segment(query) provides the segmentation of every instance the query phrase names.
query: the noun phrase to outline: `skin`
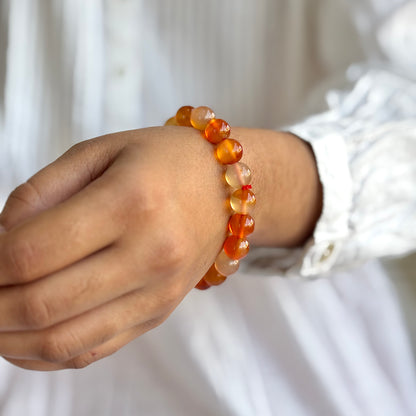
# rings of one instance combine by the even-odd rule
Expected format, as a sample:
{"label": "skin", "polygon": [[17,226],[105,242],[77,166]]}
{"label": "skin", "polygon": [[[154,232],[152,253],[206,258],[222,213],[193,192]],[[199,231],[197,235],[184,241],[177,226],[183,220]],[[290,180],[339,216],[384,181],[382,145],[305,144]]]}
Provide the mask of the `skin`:
{"label": "skin", "polygon": [[[213,148],[195,129],[183,127],[159,127],[118,133],[87,141],[77,145],[11,193],[0,217],[4,232],[0,234],[0,355],[20,367],[37,370],[53,370],[67,368],[81,368],[113,353],[130,341],[162,323],[207,271],[223,244],[229,213],[225,203],[229,190],[221,180],[223,169],[213,156]],[[311,234],[321,211],[322,192],[312,151],[308,144],[288,133],[251,129],[235,128],[232,135],[244,145],[243,160],[252,170],[257,203],[253,215],[256,220],[256,229],[250,239],[252,245],[291,247],[301,245]]]}

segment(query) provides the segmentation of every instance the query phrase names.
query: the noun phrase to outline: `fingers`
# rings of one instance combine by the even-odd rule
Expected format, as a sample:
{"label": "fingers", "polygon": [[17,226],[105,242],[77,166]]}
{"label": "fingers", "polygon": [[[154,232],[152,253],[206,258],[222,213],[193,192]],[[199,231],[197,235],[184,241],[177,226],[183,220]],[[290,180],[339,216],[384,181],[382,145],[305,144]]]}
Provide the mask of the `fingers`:
{"label": "fingers", "polygon": [[0,290],[0,331],[34,330],[46,328],[85,312],[139,287],[139,279],[134,280],[130,279],[131,270],[120,266],[123,254],[117,247],[111,247],[98,252],[71,266],[37,281],[24,285],[13,286]]}
{"label": "fingers", "polygon": [[[143,325],[138,325],[116,336],[103,344],[65,362],[61,363],[54,363],[38,360],[26,360],[4,357],[9,362],[19,367],[26,369],[40,371],[54,371],[71,368],[79,369],[87,366],[95,362],[111,355],[127,344],[143,334]],[[148,324],[148,331],[161,322],[153,321]]]}
{"label": "fingers", "polygon": [[[126,250],[122,244],[117,244],[100,251],[73,265],[39,280],[27,284],[8,287],[0,290],[0,332],[11,331],[36,330],[50,327],[58,323],[69,319],[88,311],[130,292],[141,288],[151,281],[163,278],[161,271],[147,266],[144,261],[132,261],[130,251]],[[146,247],[136,247],[138,253],[146,256]]]}
{"label": "fingers", "polygon": [[[162,323],[181,300],[185,294],[171,289],[164,290],[159,288],[157,297],[150,295],[147,291],[141,290],[127,294],[109,303],[68,321],[62,323],[48,329],[39,331],[11,332],[0,333],[0,355],[14,359],[44,361],[54,363],[64,363],[99,347],[132,328],[136,328],[135,336],[138,336]],[[108,345],[119,346],[118,342]],[[105,351],[112,351],[109,346]]]}
{"label": "fingers", "polygon": [[67,199],[102,174],[112,161],[117,153],[115,143],[107,136],[98,140],[94,139],[82,142],[74,146],[54,162],[47,166],[36,174],[25,183],[16,188],[10,195],[0,216],[0,223],[8,230],[24,220]]}
{"label": "fingers", "polygon": [[4,285],[28,282],[49,274],[65,267],[113,243],[123,231],[120,219],[120,202],[116,197],[115,192],[120,186],[115,179],[102,176],[65,202],[43,212],[11,230],[7,233],[0,234],[0,285]]}

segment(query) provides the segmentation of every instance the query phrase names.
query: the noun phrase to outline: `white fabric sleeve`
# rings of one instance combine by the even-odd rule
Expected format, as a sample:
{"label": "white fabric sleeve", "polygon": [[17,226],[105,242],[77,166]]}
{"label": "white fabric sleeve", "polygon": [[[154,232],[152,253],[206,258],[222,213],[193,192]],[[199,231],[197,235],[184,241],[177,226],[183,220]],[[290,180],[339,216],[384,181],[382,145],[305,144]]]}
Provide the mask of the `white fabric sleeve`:
{"label": "white fabric sleeve", "polygon": [[276,251],[264,249],[257,250],[251,261],[251,266],[271,268],[285,275],[299,274],[308,277],[319,275],[333,269],[348,268],[371,258],[406,254],[416,248],[416,85],[411,81],[385,70],[368,70],[359,80],[351,92],[347,94],[332,92],[332,108],[323,114],[317,115],[287,129],[310,143],[314,151],[324,192],[323,210],[312,237],[301,250]]}
{"label": "white fabric sleeve", "polygon": [[356,82],[350,92],[331,91],[327,93],[328,112],[311,117],[286,129],[310,143],[314,151],[324,192],[323,211],[312,237],[301,250],[257,249],[246,266],[250,270],[254,265],[259,273],[263,270],[267,273],[313,277],[335,269],[349,268],[372,258],[403,255],[416,249],[416,55],[412,52],[416,50],[416,2],[401,0],[376,2],[367,0],[351,2],[351,8],[356,15],[357,27],[368,49],[369,63],[361,66],[355,65],[348,70],[347,77]]}
{"label": "white fabric sleeve", "polygon": [[324,190],[324,200],[322,216],[318,222],[313,237],[305,247],[303,260],[299,267],[300,274],[308,276],[322,273],[336,266],[346,267],[377,257],[405,254],[416,249],[416,85],[411,81],[382,70],[370,70],[360,78],[351,93],[339,98],[337,105],[328,112],[311,118],[291,128],[291,132],[310,142],[316,157],[320,177]]}
{"label": "white fabric sleeve", "polygon": [[310,277],[322,274],[330,270],[350,267],[369,259],[386,256],[406,254],[416,248],[416,86],[412,81],[385,70],[369,70],[361,76],[350,93],[330,92],[328,101],[332,104],[329,111],[312,117],[287,129],[310,143],[314,151],[324,192],[323,210],[312,237],[301,250],[279,250],[261,249],[255,252],[248,267],[253,266],[276,270],[285,275],[295,274]]}

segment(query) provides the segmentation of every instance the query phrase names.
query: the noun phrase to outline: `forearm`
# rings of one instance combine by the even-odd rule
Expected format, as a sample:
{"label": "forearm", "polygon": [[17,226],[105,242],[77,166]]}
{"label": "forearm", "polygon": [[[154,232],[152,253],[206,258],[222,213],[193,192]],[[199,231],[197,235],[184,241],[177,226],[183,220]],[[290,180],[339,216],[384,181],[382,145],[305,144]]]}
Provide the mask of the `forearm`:
{"label": "forearm", "polygon": [[233,136],[243,144],[244,152],[243,160],[251,169],[253,173],[253,189],[256,193],[257,203],[254,213],[256,224],[256,230],[251,239],[254,245],[266,246],[287,247],[299,246],[311,235],[322,210],[322,189],[319,179],[315,159],[309,144],[289,133],[255,129],[233,128]]}

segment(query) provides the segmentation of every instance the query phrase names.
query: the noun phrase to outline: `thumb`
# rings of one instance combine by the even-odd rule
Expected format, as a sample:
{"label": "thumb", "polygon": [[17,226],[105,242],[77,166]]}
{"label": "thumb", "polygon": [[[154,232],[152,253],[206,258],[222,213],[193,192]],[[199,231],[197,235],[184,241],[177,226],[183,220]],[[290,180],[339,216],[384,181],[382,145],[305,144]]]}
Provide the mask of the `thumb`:
{"label": "thumb", "polygon": [[75,145],[55,161],[38,172],[26,182],[19,186],[10,194],[0,215],[0,234],[2,228],[7,231],[31,217],[64,201],[79,191],[102,174],[113,160],[115,151],[111,151],[113,147],[108,140],[92,139]]}

